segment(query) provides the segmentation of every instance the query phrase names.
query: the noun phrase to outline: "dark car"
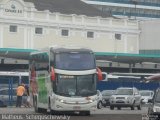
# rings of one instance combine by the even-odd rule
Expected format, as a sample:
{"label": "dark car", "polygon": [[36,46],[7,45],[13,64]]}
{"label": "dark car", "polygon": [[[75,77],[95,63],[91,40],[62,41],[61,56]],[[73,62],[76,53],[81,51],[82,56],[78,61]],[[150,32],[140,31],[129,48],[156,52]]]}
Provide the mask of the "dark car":
{"label": "dark car", "polygon": [[155,92],[153,99],[148,101],[150,104],[148,108],[148,113],[150,120],[154,119],[159,120],[160,118],[160,88],[158,88]]}
{"label": "dark car", "polygon": [[109,100],[112,95],[114,94],[115,90],[103,90],[102,93],[102,105],[105,107],[110,105],[110,104]]}

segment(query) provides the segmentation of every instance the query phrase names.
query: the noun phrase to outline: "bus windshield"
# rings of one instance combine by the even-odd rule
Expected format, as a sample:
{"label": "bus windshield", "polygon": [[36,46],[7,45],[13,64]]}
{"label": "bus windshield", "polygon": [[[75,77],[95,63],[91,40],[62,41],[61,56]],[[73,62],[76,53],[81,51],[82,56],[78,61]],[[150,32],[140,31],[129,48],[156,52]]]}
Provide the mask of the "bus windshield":
{"label": "bus windshield", "polygon": [[89,53],[82,53],[74,52],[76,53],[72,52],[68,53],[62,52],[64,53],[57,53],[55,57],[55,65],[57,66],[54,66],[58,69],[67,70],[85,70],[94,69],[96,67],[95,63],[95,59],[93,54]]}
{"label": "bus windshield", "polygon": [[58,75],[57,86],[57,88],[56,93],[60,95],[67,96],[82,96],[84,97],[94,95],[96,94],[96,76],[95,74],[93,75],[86,75],[74,76],[62,75]]}

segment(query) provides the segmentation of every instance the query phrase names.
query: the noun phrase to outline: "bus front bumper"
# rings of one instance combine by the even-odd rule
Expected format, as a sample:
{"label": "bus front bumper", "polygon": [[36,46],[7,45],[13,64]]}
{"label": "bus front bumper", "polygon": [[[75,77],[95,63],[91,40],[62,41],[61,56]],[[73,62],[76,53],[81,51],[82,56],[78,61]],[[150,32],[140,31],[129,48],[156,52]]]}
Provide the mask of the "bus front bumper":
{"label": "bus front bumper", "polygon": [[56,101],[52,109],[58,111],[92,111],[93,109],[93,111],[97,109],[97,101],[89,102],[91,103],[80,104],[76,103],[78,104],[73,104],[65,103],[58,101]]}

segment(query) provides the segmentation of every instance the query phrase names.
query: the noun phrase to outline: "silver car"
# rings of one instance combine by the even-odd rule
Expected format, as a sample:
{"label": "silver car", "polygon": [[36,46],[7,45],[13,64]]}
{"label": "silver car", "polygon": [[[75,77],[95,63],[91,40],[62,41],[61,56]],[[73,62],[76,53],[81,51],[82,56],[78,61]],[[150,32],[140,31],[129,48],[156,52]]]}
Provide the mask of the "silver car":
{"label": "silver car", "polygon": [[141,103],[142,99],[140,94],[138,90],[134,87],[133,88],[125,87],[120,87],[122,88],[118,88],[115,93],[115,94],[110,97],[110,109],[113,110],[115,106],[116,107],[117,107],[119,111],[121,108],[122,107],[130,107],[132,111],[133,110],[135,109],[133,108],[137,107],[138,110],[141,110]]}
{"label": "silver car", "polygon": [[154,95],[154,91],[148,90],[141,90],[140,93],[142,97],[142,103],[147,104],[150,99],[151,101]]}

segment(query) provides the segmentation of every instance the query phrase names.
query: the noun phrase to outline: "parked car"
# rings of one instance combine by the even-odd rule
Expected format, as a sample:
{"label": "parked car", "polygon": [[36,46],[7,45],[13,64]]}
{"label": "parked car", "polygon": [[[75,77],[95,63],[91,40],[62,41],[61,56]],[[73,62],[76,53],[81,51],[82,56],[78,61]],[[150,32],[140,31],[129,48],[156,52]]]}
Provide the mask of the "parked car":
{"label": "parked car", "polygon": [[152,100],[149,100],[150,106],[149,104],[148,111],[149,120],[159,120],[160,116],[160,88],[158,88],[155,92],[155,93]]}
{"label": "parked car", "polygon": [[142,103],[147,104],[145,103],[149,103],[147,102],[152,99],[154,94],[154,92],[150,90],[141,90],[140,93],[142,97]]}
{"label": "parked car", "polygon": [[97,108],[100,109],[102,108],[102,95],[100,91],[98,89],[97,91],[97,97],[98,95],[97,104]]}
{"label": "parked car", "polygon": [[110,105],[110,101],[109,101],[111,96],[114,94],[115,90],[103,90],[102,93],[102,105],[105,107]]}
{"label": "parked car", "polygon": [[[16,105],[17,96],[16,93],[16,88],[11,88],[13,89],[9,88],[1,88],[0,91],[0,104],[4,104],[1,106],[5,105],[3,106],[13,105],[11,106]],[[22,105],[26,103],[25,102],[27,101],[27,96],[25,93],[22,98]]]}
{"label": "parked car", "polygon": [[138,110],[141,110],[141,100],[142,102],[141,96],[139,92],[135,87],[131,88],[127,87],[120,87],[122,88],[118,88],[115,93],[115,94],[111,96],[110,101],[110,109],[113,110],[115,106],[116,107],[117,107],[120,111],[121,107],[130,107],[132,111],[133,109],[134,111],[135,106],[136,108],[137,106]]}

